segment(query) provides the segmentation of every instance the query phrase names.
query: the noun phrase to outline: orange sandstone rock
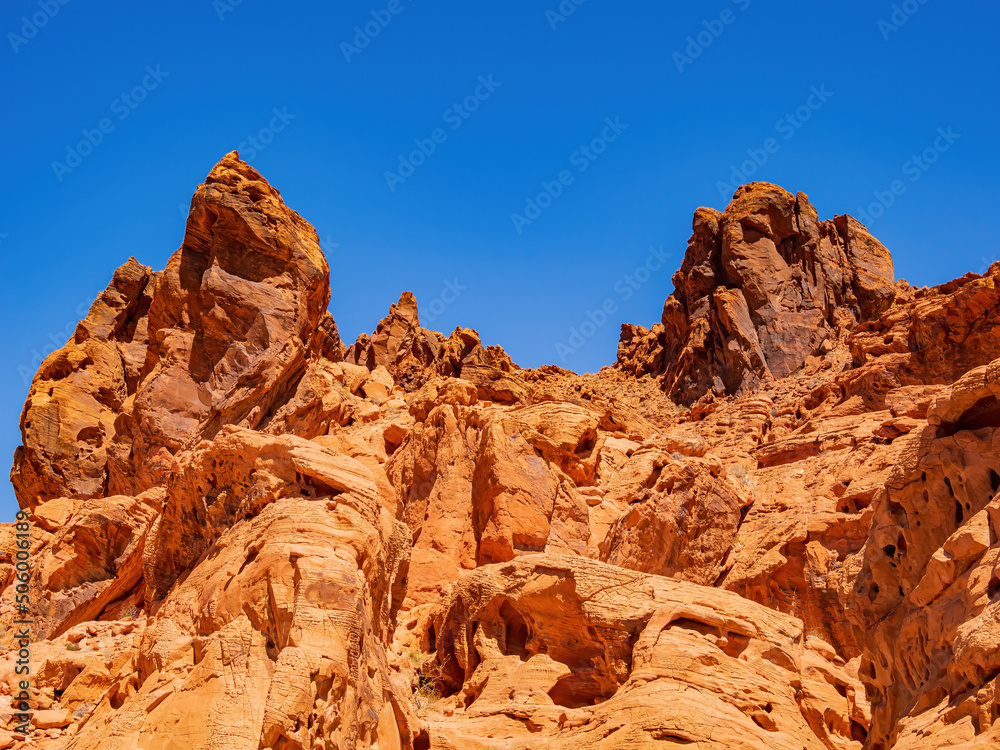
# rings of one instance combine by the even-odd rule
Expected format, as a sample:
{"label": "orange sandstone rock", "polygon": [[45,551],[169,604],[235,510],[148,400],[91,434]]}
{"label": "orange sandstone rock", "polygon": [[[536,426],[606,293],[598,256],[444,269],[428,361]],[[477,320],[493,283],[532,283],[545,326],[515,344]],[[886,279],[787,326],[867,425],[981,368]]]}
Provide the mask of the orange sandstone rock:
{"label": "orange sandstone rock", "polygon": [[[414,295],[405,293],[373,331],[345,350],[329,312],[328,267],[313,230],[257,172],[230,153],[196,191],[183,244],[160,273],[131,260],[119,268],[70,341],[42,363],[26,402],[11,479],[32,527],[27,539],[0,523],[0,622],[15,619],[18,554],[27,546],[33,631],[31,699],[39,750],[395,748],[399,750],[690,747],[872,750],[993,747],[999,743],[1000,508],[1000,351],[996,336],[999,265],[929,290],[895,282],[889,253],[850,216],[822,222],[806,198],[760,182],[741,187],[725,212],[697,209],[689,247],[660,321],[650,329],[625,325],[615,366],[583,376],[552,366],[526,371],[469,328],[446,335],[422,328]],[[16,630],[0,628],[0,747],[17,746],[9,707],[18,688]]]}

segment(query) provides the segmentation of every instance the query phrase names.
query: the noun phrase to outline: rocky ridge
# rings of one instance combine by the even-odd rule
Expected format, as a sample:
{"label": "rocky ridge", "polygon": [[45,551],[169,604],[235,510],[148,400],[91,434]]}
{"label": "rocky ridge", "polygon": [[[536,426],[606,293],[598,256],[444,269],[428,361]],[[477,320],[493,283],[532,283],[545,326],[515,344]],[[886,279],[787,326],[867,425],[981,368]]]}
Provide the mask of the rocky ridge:
{"label": "rocky ridge", "polygon": [[[527,371],[467,328],[446,335],[421,328],[416,300],[407,292],[371,333],[345,349],[329,312],[329,269],[313,229],[236,153],[225,156],[195,193],[183,243],[162,272],[130,260],[118,270],[68,343],[41,363],[25,405],[11,479],[31,526],[33,746],[49,750],[391,748],[831,748],[920,750],[995,746],[1000,740],[1000,497],[999,266],[926,290],[895,281],[889,252],[850,216],[820,222],[807,197],[761,182],[740,187],[725,212],[697,209],[688,250],[657,326],[623,326],[617,364],[587,376],[551,367]],[[0,749],[25,744],[14,732],[15,630],[0,635],[9,651],[0,668]],[[0,622],[14,620],[16,529],[0,523]]]}

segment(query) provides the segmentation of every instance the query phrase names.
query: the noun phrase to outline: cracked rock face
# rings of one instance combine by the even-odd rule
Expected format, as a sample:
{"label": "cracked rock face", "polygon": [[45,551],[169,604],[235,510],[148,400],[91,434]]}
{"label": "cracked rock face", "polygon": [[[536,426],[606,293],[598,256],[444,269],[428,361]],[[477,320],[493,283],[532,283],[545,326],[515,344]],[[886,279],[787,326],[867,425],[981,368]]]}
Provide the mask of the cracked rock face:
{"label": "cracked rock face", "polygon": [[675,289],[665,303],[661,326],[649,331],[632,326],[623,327],[618,364],[626,371],[661,376],[665,391],[677,402],[690,403],[709,393],[716,395],[743,395],[759,390],[763,384],[792,374],[827,341],[884,311],[895,298],[893,264],[888,251],[855,219],[844,215],[823,223],[803,192],[795,196],[770,183],[751,183],[739,188],[724,213],[701,207],[694,215],[693,233],[681,268],[673,278]]}
{"label": "cracked rock face", "polygon": [[806,197],[760,182],[741,187],[724,213],[698,208],[688,251],[658,325],[624,327],[617,365],[583,376],[553,366],[524,370],[469,328],[446,335],[422,328],[414,295],[405,292],[375,329],[345,350],[329,312],[329,268],[310,225],[284,205],[278,192],[235,154],[226,155],[195,193],[183,244],[159,273],[131,260],[118,269],[69,342],[42,363],[25,406],[11,478],[31,532],[0,523],[0,621],[14,620],[17,552],[26,544],[31,557],[33,735],[26,746],[8,709],[18,686],[16,629],[0,630],[0,746],[58,750],[334,750],[502,750],[650,748],[909,750],[994,747],[1000,742],[1000,503],[999,265],[928,290],[894,281],[889,253],[852,217],[820,222]]}

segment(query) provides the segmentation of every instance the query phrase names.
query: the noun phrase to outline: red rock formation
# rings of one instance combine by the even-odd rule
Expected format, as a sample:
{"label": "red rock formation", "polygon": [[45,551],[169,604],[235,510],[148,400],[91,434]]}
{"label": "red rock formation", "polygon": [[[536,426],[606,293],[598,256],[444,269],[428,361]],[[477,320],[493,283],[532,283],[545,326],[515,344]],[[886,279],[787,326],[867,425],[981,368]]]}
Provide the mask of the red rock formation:
{"label": "red rock formation", "polygon": [[148,311],[151,301],[150,284],[155,285],[155,274],[132,259],[116,271],[107,289],[94,304],[86,319],[81,321],[72,340],[45,359],[35,377],[21,417],[22,445],[15,455],[11,478],[21,507],[31,507],[57,497],[97,498],[109,491],[109,453],[117,433],[116,418],[135,391],[148,342]]}
{"label": "red rock formation", "polygon": [[416,390],[436,374],[447,377],[460,376],[476,384],[482,398],[507,403],[526,401],[531,393],[517,373],[519,369],[499,346],[483,347],[476,331],[458,328],[448,337],[421,327],[415,298],[411,292],[404,292],[397,304],[392,305],[388,316],[381,321],[373,335],[362,334],[346,353],[346,361],[373,369],[384,366],[397,382],[408,391]]}
{"label": "red rock formation", "polygon": [[694,214],[693,233],[681,268],[673,278],[675,289],[664,306],[662,326],[651,331],[624,326],[618,365],[630,373],[659,375],[669,396],[687,404],[710,392],[716,395],[743,395],[758,390],[763,383],[792,374],[827,341],[884,311],[894,299],[892,260],[887,250],[849,215],[822,223],[803,192],[795,196],[769,183],[751,183],[738,189],[724,213],[702,207]]}
{"label": "red rock formation", "polygon": [[[1000,625],[1000,351],[996,337],[1000,265],[929,290],[894,282],[889,254],[850,216],[820,223],[806,198],[759,182],[740,188],[726,212],[698,209],[688,251],[658,326],[624,326],[617,365],[584,377],[553,366],[524,371],[468,328],[445,335],[421,328],[415,299],[406,292],[376,329],[345,351],[328,312],[328,269],[313,231],[256,172],[231,153],[196,192],[182,247],[157,274],[132,259],[120,268],[69,342],[42,363],[25,406],[11,480],[31,523],[29,584],[16,580],[19,544],[13,525],[0,523],[0,620],[14,620],[16,585],[28,585],[33,620],[32,747],[57,750],[207,747],[228,750],[696,747],[903,750],[1000,745]],[[15,630],[0,630],[10,653],[0,663],[0,748],[16,745],[8,708],[17,688]]]}
{"label": "red rock formation", "polygon": [[1000,635],[998,608],[1000,557],[1000,417],[1000,359],[969,371],[936,399],[925,423],[905,437],[906,451],[875,499],[874,517],[854,588],[848,616],[863,635],[865,647],[860,669],[873,701],[872,748],[917,748],[1000,743],[1000,696],[997,692],[1000,658],[995,645]]}
{"label": "red rock formation", "polygon": [[429,631],[441,670],[433,674],[448,707],[427,732],[431,747],[542,748],[652,747],[676,744],[711,748],[846,747],[867,721],[861,686],[821,649],[804,639],[799,621],[724,591],[635,573],[576,557],[530,555],[513,564],[484,566],[445,593],[442,604],[431,612]]}
{"label": "red rock formation", "polygon": [[162,483],[175,465],[174,456],[231,423],[257,428],[303,376],[308,361],[340,350],[335,325],[326,310],[329,299],[329,270],[312,226],[284,205],[279,193],[234,153],[220,161],[194,195],[183,244],[158,275],[132,260],[120,269],[65,348],[47,357],[35,378],[21,419],[24,442],[15,459],[12,478],[21,506],[32,507],[53,497],[95,498],[111,493],[133,494]]}

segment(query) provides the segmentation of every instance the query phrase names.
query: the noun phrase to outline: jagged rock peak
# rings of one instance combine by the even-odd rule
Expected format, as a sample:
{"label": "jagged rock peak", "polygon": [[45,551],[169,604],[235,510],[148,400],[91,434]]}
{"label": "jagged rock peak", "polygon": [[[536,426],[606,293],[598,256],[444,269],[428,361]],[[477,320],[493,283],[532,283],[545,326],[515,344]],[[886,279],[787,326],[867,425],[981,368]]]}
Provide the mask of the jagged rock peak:
{"label": "jagged rock peak", "polygon": [[136,495],[165,481],[178,451],[213,435],[227,423],[258,428],[293,391],[309,363],[323,357],[339,358],[343,351],[334,322],[326,310],[330,297],[329,268],[312,226],[284,204],[278,191],[233,151],[221,160],[194,193],[182,246],[172,255],[165,270],[156,274],[133,259],[118,269],[69,342],[43,362],[33,382],[21,419],[22,447],[17,449],[11,476],[20,505],[27,508],[56,497],[96,498],[114,494]]}
{"label": "jagged rock peak", "polygon": [[511,403],[530,400],[530,389],[517,374],[519,368],[500,346],[484,346],[477,331],[466,328],[457,328],[448,336],[420,327],[417,301],[412,292],[406,291],[380,322],[372,335],[361,334],[347,352],[346,361],[364,366],[371,370],[383,365],[399,385],[408,391],[417,390],[435,376],[460,377],[476,384],[481,399]]}
{"label": "jagged rock peak", "polygon": [[659,376],[667,393],[678,402],[690,403],[706,395],[743,395],[757,390],[766,382],[787,376],[802,366],[806,358],[860,323],[876,317],[890,306],[896,293],[891,255],[858,221],[846,214],[822,222],[804,192],[794,196],[775,184],[756,182],[739,187],[724,213],[707,207],[695,210],[693,230],[681,268],[673,275],[674,291],[666,300],[660,324],[650,330],[630,325],[623,326],[617,365],[629,372]]}

